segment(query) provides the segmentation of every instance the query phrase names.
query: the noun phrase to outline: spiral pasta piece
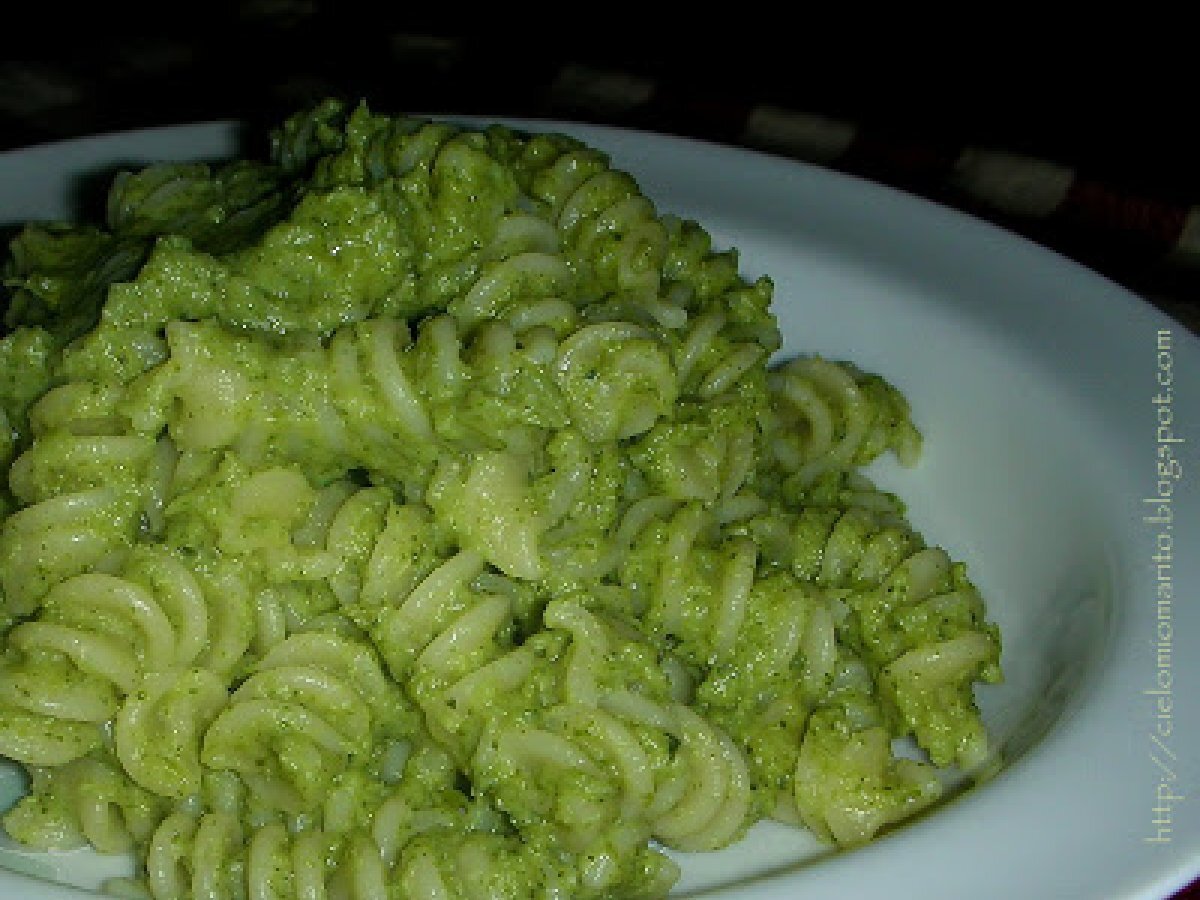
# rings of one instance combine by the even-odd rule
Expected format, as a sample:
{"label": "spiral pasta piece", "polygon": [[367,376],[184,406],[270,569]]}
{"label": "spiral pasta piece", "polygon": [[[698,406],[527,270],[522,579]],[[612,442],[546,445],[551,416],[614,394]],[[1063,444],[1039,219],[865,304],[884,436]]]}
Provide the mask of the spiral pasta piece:
{"label": "spiral pasta piece", "polygon": [[4,815],[4,827],[7,834],[25,844],[47,850],[67,850],[89,845],[104,854],[117,854],[131,851],[152,833],[165,811],[164,799],[134,784],[116,761],[102,751],[82,757],[60,766],[30,768],[32,790]]}
{"label": "spiral pasta piece", "polygon": [[433,436],[433,428],[421,397],[400,362],[400,354],[412,341],[404,323],[393,320],[370,320],[339,331],[330,342],[329,350],[332,366],[332,384],[339,399],[336,404],[353,429],[397,427],[406,440],[419,444],[427,443]]}
{"label": "spiral pasta piece", "polygon": [[968,769],[983,763],[989,751],[985,731],[972,698],[972,683],[998,679],[999,635],[994,625],[986,622],[982,598],[961,564],[955,563],[943,548],[927,546],[919,534],[887,515],[860,508],[808,510],[796,517],[793,570],[838,593],[847,617],[842,627],[846,643],[856,647],[879,678],[882,694],[896,710],[900,719],[939,766],[956,761]]}
{"label": "spiral pasta piece", "polygon": [[771,450],[778,464],[801,490],[811,485],[824,474],[863,465],[890,449],[904,465],[912,465],[920,450],[920,436],[911,421],[907,402],[896,389],[876,376],[864,374],[849,364],[816,357],[795,358],[774,370],[768,380],[777,421],[771,433]]}
{"label": "spiral pasta piece", "polygon": [[572,253],[588,265],[590,277],[601,293],[622,298],[632,294],[640,299],[655,298],[648,305],[652,314],[664,327],[678,326],[683,316],[666,304],[656,301],[661,287],[661,272],[666,253],[667,235],[652,202],[642,195],[636,183],[628,174],[608,168],[585,179],[564,199],[557,217],[557,225]]}
{"label": "spiral pasta piece", "polygon": [[310,632],[293,635],[272,649],[256,665],[252,674],[236,689],[204,734],[200,759],[206,767],[236,771],[259,801],[272,808],[298,814],[314,806],[340,773],[366,758],[378,736],[403,734],[407,706],[397,688],[386,679],[372,650],[366,645],[329,633]]}
{"label": "spiral pasta piece", "polygon": [[415,659],[443,628],[446,622],[469,604],[470,582],[484,569],[484,562],[477,554],[463,550],[441,561],[382,617],[373,636],[393,677],[399,681],[407,679]]}
{"label": "spiral pasta piece", "polygon": [[653,835],[669,847],[690,852],[717,849],[726,846],[742,835],[754,814],[751,779],[745,759],[728,735],[686,706],[674,706],[683,762],[671,775],[673,780],[660,789],[651,812]]}
{"label": "spiral pasta piece", "polygon": [[[672,687],[649,647],[620,632],[575,601],[555,600],[546,609],[546,625],[571,635],[570,646],[551,656],[560,686],[557,699],[545,708],[528,708],[492,715],[483,731],[471,765],[476,780],[497,796],[498,803],[523,829],[552,825],[555,834],[572,851],[589,855],[613,841],[652,836],[675,849],[714,849],[731,843],[756,818],[746,760],[728,736],[672,698]],[[610,660],[618,656],[636,667],[630,672],[613,671]],[[613,835],[614,823],[619,823],[623,839]]]}
{"label": "spiral pasta piece", "polygon": [[758,428],[754,418],[754,408],[730,402],[717,407],[706,407],[702,416],[658,424],[638,440],[630,450],[630,458],[644,476],[651,490],[679,501],[697,501],[717,506],[717,514],[724,518],[738,518],[744,514],[737,511],[739,500],[752,500],[756,507],[760,501],[748,495],[746,489],[751,488],[759,452]]}
{"label": "spiral pasta piece", "polygon": [[[645,654],[645,649],[575,602],[554,601],[547,610],[547,624],[570,632],[573,642],[566,654],[562,705],[548,710],[545,720],[559,740],[572,735],[587,767],[609,772],[615,784],[621,822],[644,821],[651,835],[665,845],[683,851],[713,850],[733,843],[758,816],[747,761],[727,733],[676,699],[675,687],[656,662],[645,656],[641,677],[635,683],[615,681],[604,661],[614,655]],[[525,740],[549,746],[545,734]],[[563,748],[563,758],[550,760],[558,765],[570,759]],[[575,811],[572,822],[585,818]],[[596,819],[608,821],[601,812]]]}
{"label": "spiral pasta piece", "polygon": [[830,838],[840,846],[856,846],[868,841],[887,825],[905,819],[934,802],[943,792],[942,784],[932,767],[919,761],[894,758],[890,748],[891,737],[880,724],[856,729],[842,711],[832,707],[817,711],[810,717],[799,752],[793,781],[796,805],[802,820],[817,833]]}
{"label": "spiral pasta piece", "polygon": [[245,862],[244,851],[245,831],[238,819],[228,813],[216,812],[196,817],[180,811],[165,817],[148,842],[145,865],[147,887],[154,900],[174,900],[185,897],[233,898],[245,895]]}
{"label": "spiral pasta piece", "polygon": [[[657,644],[692,668],[693,686],[684,698],[738,747],[746,768],[737,775],[749,778],[756,798],[752,816],[777,814],[777,807],[789,808],[795,762],[807,711],[828,692],[838,659],[837,623],[841,612],[835,597],[764,558],[759,543],[739,525],[731,528],[699,504],[659,504],[658,515],[643,520],[640,534],[619,575],[646,607],[639,624]],[[729,751],[714,743],[716,756]]]}
{"label": "spiral pasta piece", "polygon": [[230,699],[224,680],[208,669],[167,670],[148,674],[119,711],[113,723],[113,737],[116,754],[124,770],[135,783],[159,796],[183,799],[199,795],[204,773],[200,759],[201,741],[208,727]]}
{"label": "spiral pasta piece", "polygon": [[629,438],[647,431],[660,417],[665,416],[676,399],[675,373],[664,350],[647,331],[631,323],[606,322],[585,326],[560,345],[556,362],[559,383],[570,405],[573,422],[589,440],[599,442]]}
{"label": "spiral pasta piece", "polygon": [[[759,546],[750,535],[729,532],[712,511],[696,503],[657,503],[658,516],[644,520],[637,545],[633,548],[619,576],[631,589],[645,594],[646,613],[642,623],[657,640],[703,671],[735,669],[756,685],[770,672],[788,672],[804,659],[809,683],[816,689],[832,667],[831,613],[821,595],[800,578],[764,566]],[[745,646],[755,647],[755,660],[741,658]],[[650,510],[651,499],[642,502]]]}
{"label": "spiral pasta piece", "polygon": [[143,531],[151,530],[160,523],[163,495],[173,462],[171,446],[150,436],[120,433],[124,422],[119,410],[123,392],[87,382],[68,382],[47,392],[28,411],[34,440],[11,464],[7,481],[20,507],[0,524],[0,590],[8,614],[25,617],[36,610],[46,592],[60,581],[110,562],[131,546]]}
{"label": "spiral pasta piece", "polygon": [[[180,352],[137,380],[128,403],[136,427],[151,432],[165,428],[182,451],[233,451],[255,467],[275,465],[300,466],[311,481],[321,484],[344,476],[347,468],[358,467],[419,497],[426,489],[438,452],[506,446],[524,455],[543,445],[549,429],[567,425],[570,407],[557,366],[561,346],[554,330],[574,317],[550,304],[542,321],[527,312],[514,323],[491,322],[468,337],[454,317],[440,314],[422,322],[414,335],[397,319],[371,318],[336,329],[326,341],[296,349],[267,346],[214,321],[178,323],[170,334],[172,347],[204,346],[208,353]],[[280,372],[296,390],[281,392],[265,387],[270,372]],[[606,390],[642,390],[630,379],[646,379],[631,370]],[[633,359],[646,353],[627,349]],[[650,354],[650,368],[660,363]]]}
{"label": "spiral pasta piece", "polygon": [[340,605],[364,629],[374,626],[396,598],[404,597],[435,567],[442,542],[437,535],[429,509],[423,505],[396,503],[391,491],[381,487],[357,488],[346,481],[326,487],[316,503],[308,521],[294,536],[298,543],[321,548],[336,561],[336,570],[329,575],[328,582]]}
{"label": "spiral pasta piece", "polygon": [[483,321],[502,317],[512,309],[574,293],[573,274],[566,262],[556,253],[529,250],[518,252],[486,265],[480,275],[463,298],[450,304],[448,309],[467,329]]}
{"label": "spiral pasta piece", "polygon": [[326,812],[322,825],[311,821],[289,828],[276,821],[247,826],[227,810],[167,815],[148,840],[143,880],[152,897],[164,899],[186,896],[339,897],[374,900],[399,896],[418,898],[499,897],[517,899],[546,893],[585,897],[663,897],[679,872],[672,862],[632,835],[614,834],[610,845],[584,857],[548,845],[545,834],[515,834],[503,816],[461,793],[455,785],[456,771],[442,751],[428,744],[412,750],[396,783],[349,779],[337,791],[357,781],[367,793],[352,790],[347,800],[352,815]]}
{"label": "spiral pasta piece", "polygon": [[460,545],[512,576],[530,580],[539,578],[543,571],[540,546],[543,527],[533,503],[526,466],[520,458],[510,453],[491,451],[475,453],[464,465],[442,463],[430,488],[429,502],[437,515],[448,524]]}
{"label": "spiral pasta piece", "polygon": [[579,527],[605,530],[613,525],[618,514],[619,456],[612,447],[591,445],[576,429],[566,428],[555,434],[545,449],[547,459],[547,472],[532,486],[537,495],[536,506],[549,529],[562,524],[565,530],[559,532],[560,537]]}
{"label": "spiral pasta piece", "polygon": [[[79,757],[100,744],[102,727],[115,716],[128,696],[141,688],[143,676],[178,671],[199,660],[216,670],[229,670],[241,657],[250,637],[224,614],[213,615],[212,586],[206,591],[190,570],[166,551],[139,548],[132,553],[120,576],[96,572],[76,575],[55,585],[45,597],[39,615],[17,625],[7,636],[12,651],[3,666],[5,676],[0,685],[0,739],[5,755],[35,765],[59,765]],[[229,606],[236,606],[236,595],[226,595]]]}
{"label": "spiral pasta piece", "polygon": [[677,372],[685,396],[694,396],[704,400],[711,400],[733,390],[744,377],[758,375],[771,347],[756,340],[731,341],[727,333],[728,315],[720,306],[713,305],[693,318],[679,340],[675,353]]}
{"label": "spiral pasta piece", "polygon": [[218,813],[195,818],[179,813],[165,819],[149,844],[146,884],[154,900],[176,900],[181,897],[323,898],[336,896],[352,900],[386,900],[398,896],[419,900],[515,900],[535,896],[566,895],[598,899],[622,888],[621,878],[628,879],[623,897],[662,898],[678,873],[677,867],[663,856],[643,848],[633,871],[614,872],[611,860],[599,856],[586,862],[561,859],[553,862],[512,835],[436,828],[415,836],[392,861],[371,834],[363,829],[340,835],[310,829],[291,834],[280,824],[267,824],[245,833],[236,828],[236,822]]}

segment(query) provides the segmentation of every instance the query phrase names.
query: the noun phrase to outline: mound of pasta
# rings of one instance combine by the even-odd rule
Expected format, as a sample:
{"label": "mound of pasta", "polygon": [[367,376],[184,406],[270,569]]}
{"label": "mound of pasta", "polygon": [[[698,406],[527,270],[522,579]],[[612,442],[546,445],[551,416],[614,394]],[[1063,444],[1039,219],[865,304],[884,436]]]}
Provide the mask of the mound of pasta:
{"label": "mound of pasta", "polygon": [[7,476],[0,501],[0,752],[29,771],[29,791],[2,819],[8,835],[33,847],[133,854],[137,874],[111,888],[163,900],[197,897],[492,898],[663,898],[678,878],[678,855],[727,847],[769,817],[851,848],[932,804],[943,791],[944,772],[975,769],[990,755],[974,686],[1000,680],[1000,638],[963,566],[910,527],[900,500],[869,482],[862,469],[884,453],[912,464],[921,444],[904,397],[883,378],[821,356],[782,356],[769,279],[750,280],[699,224],[661,211],[603,152],[565,136],[392,116],[330,100],[279,125],[262,160],[151,166],[114,179],[103,225],[29,224],[13,241],[4,274],[8,302],[0,358],[0,458]]}

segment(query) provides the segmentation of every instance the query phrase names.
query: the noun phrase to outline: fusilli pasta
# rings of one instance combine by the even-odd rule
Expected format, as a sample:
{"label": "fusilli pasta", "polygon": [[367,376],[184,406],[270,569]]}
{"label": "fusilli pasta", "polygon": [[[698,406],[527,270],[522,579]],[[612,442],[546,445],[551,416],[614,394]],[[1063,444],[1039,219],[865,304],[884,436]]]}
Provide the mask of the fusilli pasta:
{"label": "fusilli pasta", "polygon": [[[880,377],[817,355],[773,363],[780,345],[769,278],[749,279],[698,223],[662,212],[605,153],[565,136],[380,115],[330,100],[281,124],[264,164],[151,167],[114,183],[106,227],[32,228],[15,242],[7,273],[15,291],[0,346],[0,457],[8,474],[0,508],[0,752],[30,771],[30,792],[3,819],[10,835],[32,846],[133,854],[136,874],[112,888],[161,900],[196,898],[664,898],[680,874],[672,855],[727,848],[768,816],[853,847],[936,801],[945,769],[981,766],[990,751],[973,688],[999,678],[1000,638],[963,566],[910,527],[899,499],[872,486],[862,469],[886,452],[912,464],[921,442],[902,393]],[[913,740],[916,759],[893,752],[898,739]]]}

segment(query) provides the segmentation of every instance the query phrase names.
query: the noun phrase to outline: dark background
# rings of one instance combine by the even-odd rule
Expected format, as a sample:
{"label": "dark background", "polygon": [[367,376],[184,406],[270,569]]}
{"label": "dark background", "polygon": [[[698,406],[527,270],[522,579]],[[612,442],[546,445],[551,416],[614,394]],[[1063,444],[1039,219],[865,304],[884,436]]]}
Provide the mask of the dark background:
{"label": "dark background", "polygon": [[737,108],[763,102],[860,121],[894,134],[931,142],[984,144],[1084,165],[1095,174],[1154,192],[1200,198],[1199,137],[1193,133],[1195,65],[1184,25],[1166,20],[1139,35],[1136,15],[1092,35],[1093,23],[1048,30],[1045,21],[882,21],[865,28],[879,13],[849,10],[814,20],[804,8],[792,22],[778,12],[684,28],[617,15],[611,6],[563,9],[556,24],[547,13],[493,28],[356,0],[245,0],[203,6],[105,4],[24,6],[19,27],[9,25],[0,70],[0,147],[116,128],[239,116],[273,120],[327,93],[362,96],[398,110],[614,118],[555,85],[565,66],[577,64],[654,80],[659,92],[643,125],[737,141],[737,130],[727,128]]}

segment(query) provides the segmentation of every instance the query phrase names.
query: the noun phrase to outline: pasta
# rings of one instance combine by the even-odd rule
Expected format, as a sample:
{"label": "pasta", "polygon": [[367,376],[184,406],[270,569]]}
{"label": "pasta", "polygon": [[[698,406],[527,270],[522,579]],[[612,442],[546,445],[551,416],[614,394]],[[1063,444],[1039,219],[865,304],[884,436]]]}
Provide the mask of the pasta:
{"label": "pasta", "polygon": [[846,361],[796,356],[781,361],[769,279],[747,280],[700,224],[663,212],[602,152],[565,136],[386,116],[331,100],[287,119],[272,135],[269,159],[213,166],[161,164],[115,179],[104,226],[30,225],[11,245],[6,333],[0,341],[0,456],[7,472],[0,509],[0,753],[28,769],[31,790],[2,820],[12,838],[47,851],[80,846],[133,856],[136,874],[108,885],[116,893],[154,898],[665,898],[680,874],[675,856],[730,847],[768,817],[810,830],[836,847],[855,847],[939,800],[945,774],[984,767],[992,752],[973,692],[1000,677],[1000,637],[963,565],[910,527],[900,499],[873,486],[863,469],[886,452],[912,465],[922,441],[901,391]]}

